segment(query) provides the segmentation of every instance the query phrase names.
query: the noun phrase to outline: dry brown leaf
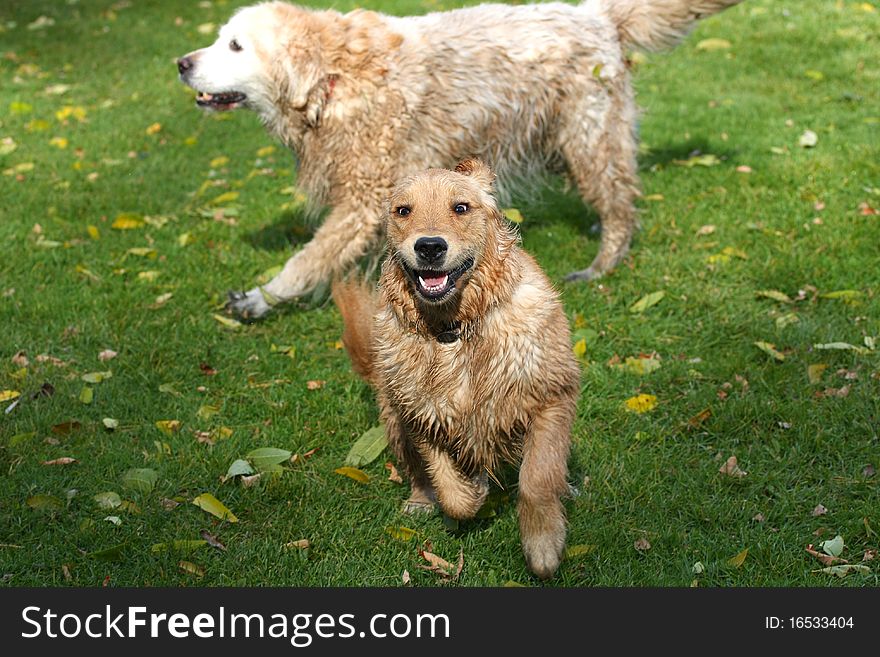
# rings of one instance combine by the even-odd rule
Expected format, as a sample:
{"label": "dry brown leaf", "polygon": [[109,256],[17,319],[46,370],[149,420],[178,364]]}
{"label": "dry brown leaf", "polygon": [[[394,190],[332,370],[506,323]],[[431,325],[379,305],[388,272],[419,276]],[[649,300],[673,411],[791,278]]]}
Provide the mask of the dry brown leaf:
{"label": "dry brown leaf", "polygon": [[217,375],[218,371],[208,364],[203,362],[198,365],[203,374],[207,376],[212,376]]}
{"label": "dry brown leaf", "polygon": [[309,380],[306,385],[309,390],[316,390],[320,389],[324,387],[327,381],[321,380]]}
{"label": "dry brown leaf", "polygon": [[764,515],[762,513],[758,513],[754,516],[753,516],[752,520],[756,522],[762,523],[766,520],[765,519]]}
{"label": "dry brown leaf", "polygon": [[29,361],[24,351],[18,351],[12,358],[12,362],[18,367],[26,367],[29,365]]}
{"label": "dry brown leaf", "polygon": [[68,565],[66,564],[62,564],[62,571],[65,581],[69,582],[73,579]]}
{"label": "dry brown leaf", "polygon": [[117,352],[109,349],[105,349],[98,354],[98,359],[103,362],[110,360],[114,358],[118,355]]}
{"label": "dry brown leaf", "polygon": [[811,543],[806,549],[806,552],[816,558],[826,566],[831,566],[837,563],[848,563],[847,560],[840,557],[836,557],[816,551]]}
{"label": "dry brown leaf", "polygon": [[226,546],[214,535],[207,530],[202,529],[199,535],[211,546],[223,551],[227,550]]}
{"label": "dry brown leaf", "polygon": [[402,574],[402,583],[406,586],[412,585],[411,584],[411,578],[409,572],[405,569]]}
{"label": "dry brown leaf", "polygon": [[286,549],[306,549],[310,547],[310,543],[309,539],[300,539],[298,540],[289,542],[283,545]]}
{"label": "dry brown leaf", "polygon": [[634,548],[639,551],[646,551],[651,549],[651,544],[645,537],[641,537],[634,542]]}
{"label": "dry brown leaf", "polygon": [[840,388],[825,388],[821,393],[822,396],[828,397],[832,397],[843,398],[848,396],[850,392],[851,387],[850,385],[846,385]]}
{"label": "dry brown leaf", "polygon": [[748,473],[741,469],[738,465],[736,456],[730,456],[719,469],[719,473],[734,477],[745,477]]}
{"label": "dry brown leaf", "polygon": [[198,443],[202,444],[206,444],[210,446],[215,445],[215,440],[213,437],[211,432],[198,430],[194,430],[194,433],[197,439]]}
{"label": "dry brown leaf", "polygon": [[862,561],[864,562],[873,560],[877,557],[878,549],[866,549],[863,555]]}
{"label": "dry brown leaf", "polygon": [[57,465],[65,465],[75,463],[77,462],[77,459],[70,457],[62,457],[54,459],[45,461],[43,461],[41,465],[48,465],[46,466]]}
{"label": "dry brown leaf", "polygon": [[257,483],[260,479],[261,473],[250,475],[245,475],[240,477],[240,481],[245,488],[251,487]]}
{"label": "dry brown leaf", "polygon": [[41,363],[48,362],[57,367],[65,367],[69,364],[51,355],[45,354],[41,354],[36,357],[36,361]]}
{"label": "dry brown leaf", "polygon": [[162,507],[167,511],[173,509],[181,504],[175,500],[168,498],[163,498],[161,502]]}
{"label": "dry brown leaf", "polygon": [[455,581],[459,576],[463,568],[463,548],[460,548],[460,552],[457,564],[454,565],[430,551],[431,547],[430,542],[426,542],[425,547],[428,549],[419,549],[419,555],[427,561],[429,565],[418,565],[420,569],[427,570],[439,574],[444,580]]}
{"label": "dry brown leaf", "polygon": [[827,514],[828,510],[822,504],[818,504],[811,512],[811,516],[818,517]]}
{"label": "dry brown leaf", "polygon": [[386,462],[385,467],[389,471],[389,475],[388,479],[393,482],[400,484],[404,483],[395,466],[390,462]]}

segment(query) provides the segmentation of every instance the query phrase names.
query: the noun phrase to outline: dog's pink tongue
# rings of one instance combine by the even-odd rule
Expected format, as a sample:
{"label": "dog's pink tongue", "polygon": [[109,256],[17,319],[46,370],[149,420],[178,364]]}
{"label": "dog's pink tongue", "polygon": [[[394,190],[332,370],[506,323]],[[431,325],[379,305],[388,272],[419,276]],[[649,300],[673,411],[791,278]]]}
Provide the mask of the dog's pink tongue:
{"label": "dog's pink tongue", "polygon": [[446,279],[445,275],[441,276],[435,277],[423,277],[423,280],[426,286],[431,287],[435,287],[443,285]]}

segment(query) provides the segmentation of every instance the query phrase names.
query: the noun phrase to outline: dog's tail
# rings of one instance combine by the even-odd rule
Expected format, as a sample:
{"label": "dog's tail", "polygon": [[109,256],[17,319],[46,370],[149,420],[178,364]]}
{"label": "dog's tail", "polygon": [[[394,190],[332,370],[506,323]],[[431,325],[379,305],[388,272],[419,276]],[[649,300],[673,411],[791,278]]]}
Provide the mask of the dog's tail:
{"label": "dog's tail", "polygon": [[376,306],[376,291],[364,281],[341,280],[337,279],[332,283],[332,297],[342,316],[344,325],[342,340],[356,373],[369,383],[374,383],[375,368],[374,353],[372,343],[372,321]]}
{"label": "dog's tail", "polygon": [[649,50],[657,50],[674,46],[683,39],[699,20],[717,13],[742,1],[743,0],[598,0],[606,13],[617,26],[621,41],[624,45]]}

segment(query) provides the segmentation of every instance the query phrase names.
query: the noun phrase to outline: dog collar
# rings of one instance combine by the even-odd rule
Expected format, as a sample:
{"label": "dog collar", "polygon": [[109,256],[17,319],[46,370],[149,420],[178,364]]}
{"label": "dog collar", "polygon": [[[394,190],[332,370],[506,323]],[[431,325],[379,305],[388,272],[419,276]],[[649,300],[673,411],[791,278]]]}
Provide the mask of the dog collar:
{"label": "dog collar", "polygon": [[453,322],[448,329],[435,335],[437,341],[443,344],[448,344],[456,342],[460,339],[461,327],[461,322]]}

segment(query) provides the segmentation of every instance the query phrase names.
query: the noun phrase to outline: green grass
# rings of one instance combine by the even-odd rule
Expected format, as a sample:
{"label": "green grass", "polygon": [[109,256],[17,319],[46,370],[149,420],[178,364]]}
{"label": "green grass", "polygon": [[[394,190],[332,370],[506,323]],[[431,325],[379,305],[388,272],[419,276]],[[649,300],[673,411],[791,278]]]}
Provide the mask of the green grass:
{"label": "green grass", "polygon": [[[495,516],[449,529],[439,515],[408,517],[399,512],[407,489],[388,480],[383,457],[365,467],[372,480],[365,486],[334,473],[356,437],[378,420],[375,401],[336,345],[342,323],[332,305],[302,303],[234,332],[213,319],[228,287],[248,287],[262,272],[281,263],[313,230],[296,211],[282,208],[295,174],[291,155],[273,144],[251,113],[214,117],[195,110],[190,92],[176,80],[174,57],[210,41],[196,26],[224,21],[238,2],[182,3],[160,0],[114,9],[111,0],[64,3],[36,0],[0,8],[0,138],[12,137],[17,148],[0,156],[0,171],[32,162],[34,169],[0,177],[0,389],[21,391],[24,401],[0,420],[0,577],[8,585],[229,585],[399,585],[405,568],[418,586],[438,583],[435,574],[419,570],[418,546],[426,539],[450,561],[463,549],[465,568],[457,585],[534,584],[521,555],[513,494],[496,505]],[[863,469],[880,465],[878,352],[817,351],[811,345],[840,341],[862,346],[866,336],[880,336],[880,216],[862,215],[859,204],[880,207],[880,15],[851,2],[753,0],[705,23],[680,47],[635,65],[641,107],[642,227],[626,265],[597,283],[562,287],[571,325],[588,329],[587,354],[570,468],[581,495],[568,503],[570,545],[592,545],[589,552],[564,562],[551,586],[737,586],[878,585],[877,571],[838,578],[812,572],[821,566],[804,547],[841,533],[850,561],[879,546],[880,480]],[[524,243],[555,280],[589,263],[599,246],[581,203],[557,188],[520,205]],[[233,461],[259,446],[317,453],[250,488],[219,480]],[[204,528],[216,534],[229,550],[203,547],[191,554],[151,552],[152,544],[197,539]],[[662,367],[642,377],[607,365],[610,358],[659,353]],[[189,502],[202,492],[212,492],[239,517],[237,524],[221,523]],[[218,194],[237,191],[235,225],[199,213]],[[126,489],[120,477],[131,468],[153,468],[160,477],[150,493]],[[366,4],[396,14],[453,6],[413,1]],[[113,377],[95,386],[92,404],[81,404],[82,373],[107,370]],[[122,213],[165,218],[134,230],[116,231],[110,225]],[[641,393],[657,395],[658,407],[641,415],[624,410],[624,400]],[[135,507],[101,510],[92,497],[115,490]],[[633,301],[662,289],[666,298],[640,315],[628,312]],[[675,165],[697,149],[721,159],[712,167]],[[732,479],[717,470],[733,454],[749,475]],[[754,295],[770,288],[804,298],[789,305]],[[27,506],[36,494],[56,497],[61,507],[52,512]],[[754,346],[755,341],[773,342],[786,356],[778,363]],[[705,52],[696,45],[704,38],[729,39],[731,48]],[[216,431],[233,430],[211,446],[198,442],[194,431]],[[410,542],[394,539],[384,528],[403,525],[418,532]],[[825,299],[815,293],[858,290],[855,300]],[[810,384],[807,366],[827,363],[821,382]],[[53,434],[52,426],[75,419],[81,426],[65,435]],[[84,119],[55,117],[64,106],[84,108]],[[165,436],[154,423],[175,418],[181,430]],[[806,128],[819,135],[814,149],[797,146]],[[123,543],[116,562],[90,555]],[[202,579],[180,570],[181,559],[205,568]],[[54,27],[26,29],[41,14],[55,18]],[[29,398],[45,381],[54,385],[54,396]],[[729,246],[746,256],[710,261]],[[272,345],[295,345],[295,358],[272,351]],[[775,320],[789,312],[800,321],[779,329]],[[127,253],[137,247],[155,248],[156,259]],[[747,547],[749,555],[738,569],[727,561]],[[283,547],[303,537],[312,543],[308,551]],[[64,455],[78,459],[71,465],[41,465]],[[847,397],[816,395],[848,384]],[[30,361],[25,372],[12,358],[21,349]],[[109,347],[119,356],[103,364],[97,354]],[[64,367],[36,360],[41,353],[63,360]],[[212,418],[198,416],[205,404],[220,408]],[[119,419],[116,432],[103,429],[105,417]],[[688,422],[706,408],[712,413],[702,424]],[[167,511],[161,500],[178,497],[183,503]],[[45,90],[60,83],[70,88],[58,96]],[[327,381],[319,390],[306,389],[309,379]],[[652,544],[646,552],[633,548],[640,537]],[[818,503],[829,509],[823,517],[810,515]],[[157,296],[174,295],[158,308]]]}

